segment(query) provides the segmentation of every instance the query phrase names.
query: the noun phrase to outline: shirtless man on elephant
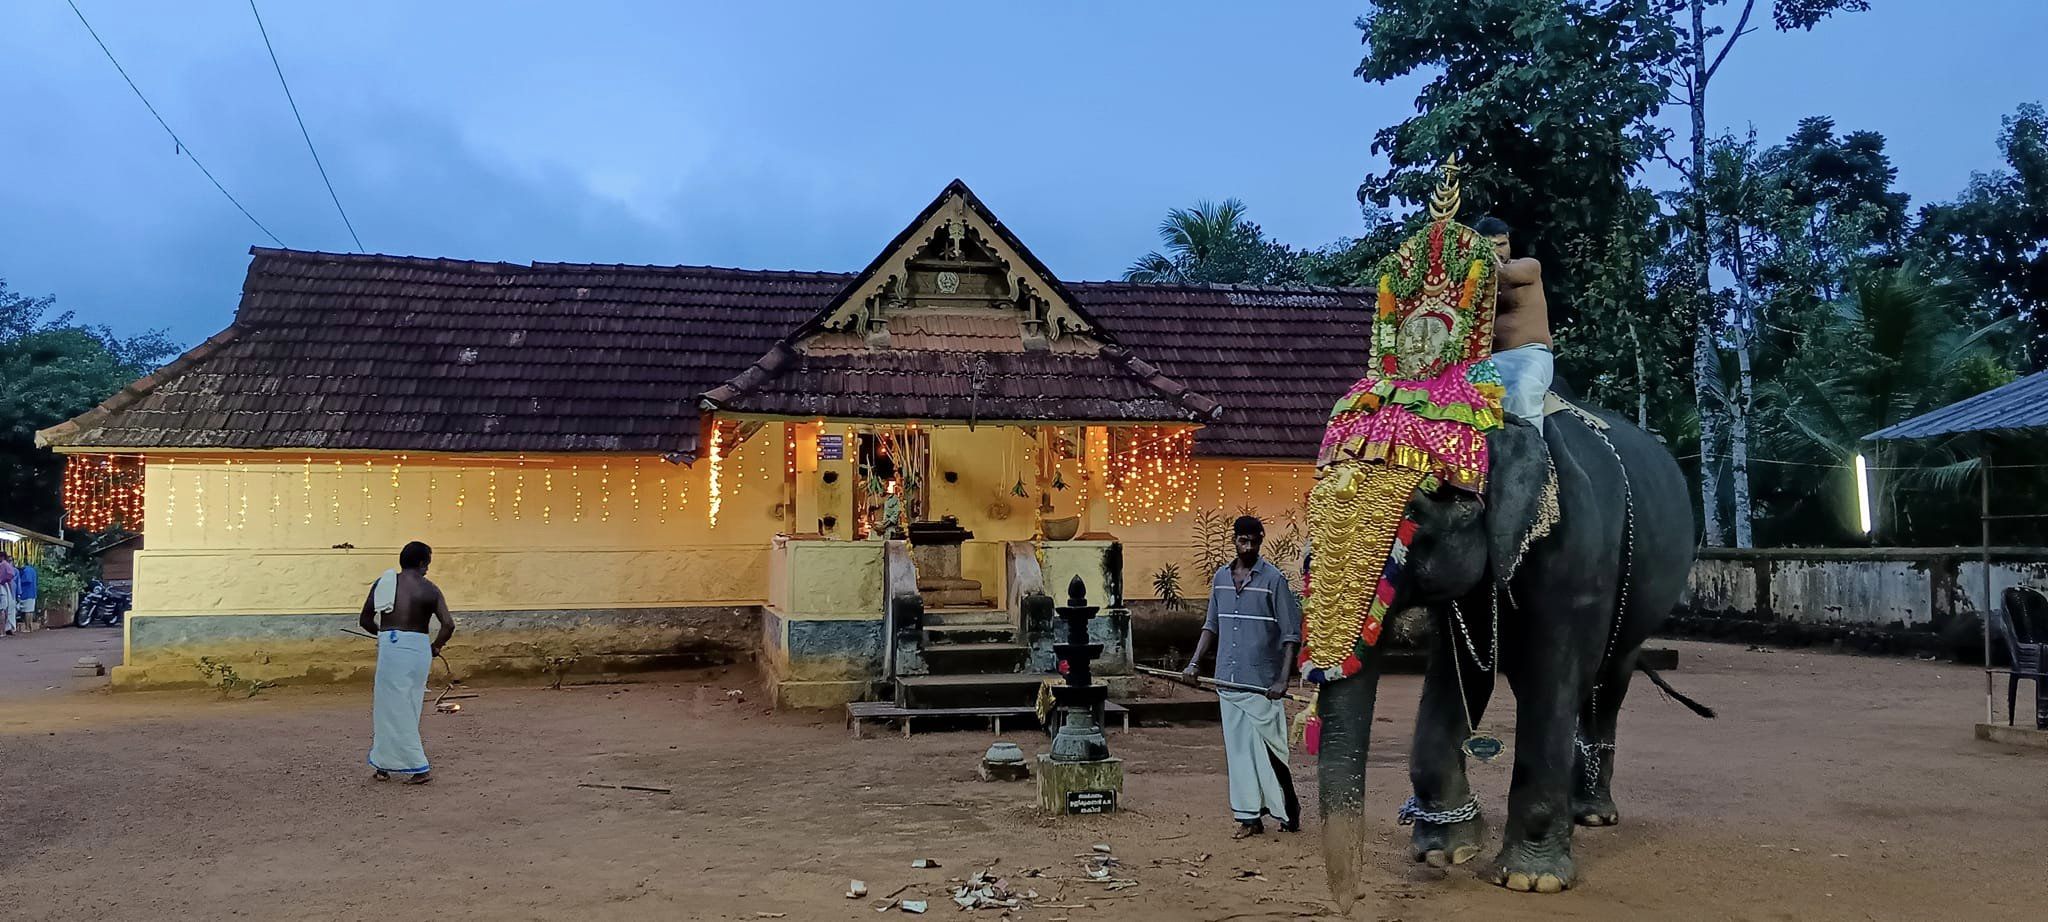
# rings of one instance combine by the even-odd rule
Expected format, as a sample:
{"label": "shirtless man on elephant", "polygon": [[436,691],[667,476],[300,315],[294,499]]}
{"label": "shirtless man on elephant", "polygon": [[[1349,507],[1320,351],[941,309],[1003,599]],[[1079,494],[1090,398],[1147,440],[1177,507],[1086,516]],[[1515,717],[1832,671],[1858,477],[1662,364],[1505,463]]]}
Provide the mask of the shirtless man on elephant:
{"label": "shirtless man on elephant", "polygon": [[1540,263],[1532,257],[1512,258],[1510,243],[1512,229],[1498,218],[1484,217],[1475,222],[1473,229],[1493,243],[1497,263],[1499,284],[1494,329],[1493,357],[1504,387],[1503,408],[1542,431],[1544,402],[1554,376],[1554,353]]}

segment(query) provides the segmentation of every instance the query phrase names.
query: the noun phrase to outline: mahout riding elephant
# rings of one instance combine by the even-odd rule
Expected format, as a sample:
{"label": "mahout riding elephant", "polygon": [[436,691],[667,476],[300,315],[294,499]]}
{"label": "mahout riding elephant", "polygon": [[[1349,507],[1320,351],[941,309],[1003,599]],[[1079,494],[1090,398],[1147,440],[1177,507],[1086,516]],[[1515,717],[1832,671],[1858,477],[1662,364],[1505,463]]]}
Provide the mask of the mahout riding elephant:
{"label": "mahout riding elephant", "polygon": [[[1395,587],[1394,608],[1426,607],[1434,628],[1409,769],[1415,797],[1402,812],[1413,824],[1413,858],[1439,867],[1466,862],[1482,849],[1486,828],[1467,780],[1464,745],[1482,720],[1497,671],[1508,679],[1517,701],[1511,787],[1502,846],[1492,869],[1492,880],[1516,891],[1556,892],[1578,879],[1572,852],[1573,825],[1612,826],[1620,817],[1611,796],[1616,722],[1641,645],[1678,603],[1694,558],[1695,539],[1688,486],[1676,462],[1656,438],[1612,414],[1574,409],[1549,415],[1542,431],[1513,418],[1487,436],[1492,471],[1482,495],[1448,486],[1416,494],[1406,510],[1417,528]],[[1365,829],[1363,796],[1379,669],[1377,647],[1354,674],[1322,685],[1318,710],[1322,721],[1319,772],[1328,874],[1333,893],[1346,909],[1358,893]]]}

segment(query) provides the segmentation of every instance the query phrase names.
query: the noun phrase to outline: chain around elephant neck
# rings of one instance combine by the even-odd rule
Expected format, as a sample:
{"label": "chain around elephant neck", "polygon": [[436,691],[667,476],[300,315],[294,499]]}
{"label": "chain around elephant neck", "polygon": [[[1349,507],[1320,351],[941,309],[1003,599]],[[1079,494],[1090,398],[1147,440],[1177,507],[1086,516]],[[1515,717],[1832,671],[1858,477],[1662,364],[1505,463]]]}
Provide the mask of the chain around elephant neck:
{"label": "chain around elephant neck", "polygon": [[[1499,661],[1499,590],[1497,582],[1492,584],[1490,599],[1492,625],[1490,636],[1492,656],[1482,661],[1471,638],[1469,626],[1465,624],[1462,611],[1454,599],[1450,604],[1452,619],[1452,631],[1459,635],[1477,667],[1487,669],[1490,677],[1495,675]],[[1474,718],[1462,672],[1462,663],[1456,643],[1448,644],[1454,668],[1454,680],[1460,693],[1461,711],[1467,730],[1468,745],[1478,734],[1477,722]],[[1490,756],[1481,760],[1488,761]]]}

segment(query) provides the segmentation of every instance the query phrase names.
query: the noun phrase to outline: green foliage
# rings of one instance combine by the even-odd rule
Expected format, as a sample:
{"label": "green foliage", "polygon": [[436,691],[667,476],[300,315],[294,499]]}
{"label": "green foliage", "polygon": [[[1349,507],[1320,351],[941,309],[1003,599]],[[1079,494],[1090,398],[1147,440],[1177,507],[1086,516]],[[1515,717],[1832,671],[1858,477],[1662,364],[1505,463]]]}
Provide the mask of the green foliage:
{"label": "green foliage", "polygon": [[1390,158],[1387,172],[1366,177],[1359,190],[1360,202],[1385,207],[1397,201],[1419,205],[1434,183],[1434,170],[1452,153],[1464,164],[1463,195],[1470,216],[1490,212],[1519,230],[1517,247],[1540,260],[1554,307],[1569,317],[1595,268],[1567,258],[1576,240],[1604,240],[1637,196],[1629,180],[1664,143],[1666,133],[1651,121],[1666,97],[1679,42],[1663,4],[1644,0],[1384,0],[1358,22],[1367,52],[1355,75],[1380,85],[1417,74],[1431,75],[1415,99],[1418,115],[1376,133],[1373,150]]}
{"label": "green foliage", "polygon": [[239,692],[243,698],[253,698],[261,691],[275,686],[274,682],[254,680],[241,677],[230,664],[207,657],[198,658],[198,668],[218,690],[223,698]]}
{"label": "green foliage", "polygon": [[1153,587],[1156,594],[1169,611],[1179,611],[1185,606],[1185,599],[1182,594],[1181,575],[1177,564],[1167,563],[1154,575]]}
{"label": "green foliage", "polygon": [[0,519],[51,532],[57,531],[63,460],[33,444],[35,432],[87,411],[173,354],[176,348],[159,332],[123,339],[106,328],[77,324],[69,312],[50,317],[55,299],[11,293],[0,278]]}
{"label": "green foliage", "polygon": [[1914,235],[1913,248],[1946,280],[1971,286],[1982,293],[1982,307],[1989,316],[2017,320],[2030,350],[2030,369],[2048,368],[2048,114],[2039,103],[2025,104],[2005,120],[1998,140],[2009,169],[1976,174],[1965,192],[1954,201],[1926,207]]}
{"label": "green foliage", "polygon": [[76,553],[50,554],[44,566],[39,568],[39,594],[43,599],[53,601],[69,599],[76,600],[90,581],[100,576],[100,562],[96,558]]}
{"label": "green foliage", "polygon": [[1211,577],[1234,557],[1235,553],[1232,544],[1232,524],[1220,510],[1196,509],[1192,518],[1192,546],[1196,555],[1196,568],[1205,579]]}
{"label": "green foliage", "polygon": [[1173,208],[1157,229],[1165,250],[1148,253],[1125,271],[1126,281],[1186,284],[1206,283],[1296,285],[1307,283],[1300,255],[1286,245],[1267,239],[1258,225],[1247,219],[1244,202],[1234,198],[1218,203],[1203,201],[1192,209]]}

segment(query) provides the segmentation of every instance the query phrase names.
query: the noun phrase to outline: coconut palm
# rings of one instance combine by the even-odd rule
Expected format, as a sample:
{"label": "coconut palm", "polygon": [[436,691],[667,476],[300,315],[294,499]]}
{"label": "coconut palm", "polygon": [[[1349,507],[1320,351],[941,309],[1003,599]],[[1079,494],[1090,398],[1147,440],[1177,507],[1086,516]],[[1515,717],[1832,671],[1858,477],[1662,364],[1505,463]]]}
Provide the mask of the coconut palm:
{"label": "coconut palm", "polygon": [[[2008,325],[2005,321],[1974,327],[1965,320],[1960,294],[1952,287],[1930,281],[1918,265],[1867,269],[1853,280],[1850,295],[1812,319],[1794,355],[1774,379],[1758,388],[1766,457],[1791,463],[1775,477],[1788,504],[1778,515],[1797,518],[1800,506],[1847,526],[1856,522],[1852,464],[1865,435],[2012,379],[1995,344]],[[1952,442],[1887,449],[1886,466],[1901,468],[1895,476],[1877,478],[1884,508],[1897,509],[1902,491],[1955,496],[1976,471],[1976,460]]]}
{"label": "coconut palm", "polygon": [[1125,271],[1124,280],[1136,282],[1195,283],[1201,282],[1254,283],[1278,281],[1290,272],[1291,250],[1266,240],[1258,226],[1247,219],[1244,202],[1231,197],[1221,202],[1201,201],[1193,209],[1173,208],[1157,228],[1164,247],[1143,256]]}

